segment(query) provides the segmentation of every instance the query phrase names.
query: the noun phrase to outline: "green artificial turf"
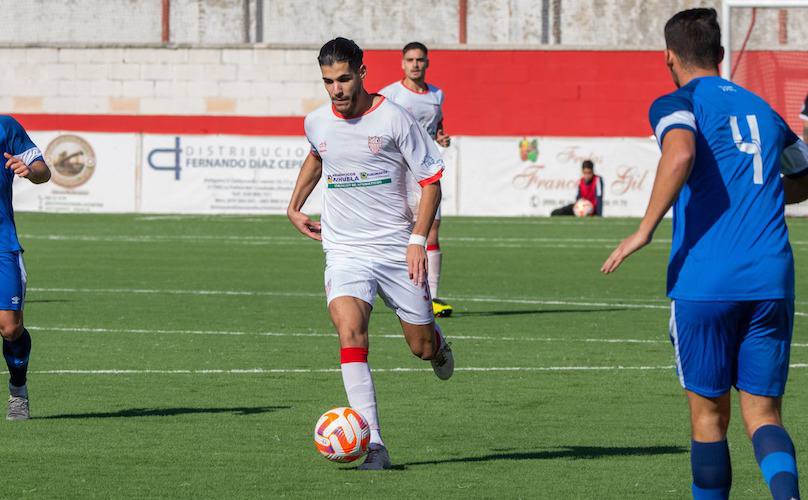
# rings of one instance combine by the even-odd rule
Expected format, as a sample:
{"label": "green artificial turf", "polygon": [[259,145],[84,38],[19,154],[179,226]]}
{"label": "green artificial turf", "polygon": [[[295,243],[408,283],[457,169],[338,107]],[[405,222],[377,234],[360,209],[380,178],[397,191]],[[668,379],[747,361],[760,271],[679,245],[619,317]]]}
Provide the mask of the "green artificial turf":
{"label": "green artificial turf", "polygon": [[[614,276],[601,276],[597,270],[614,246],[637,226],[633,219],[444,218],[442,230],[443,272],[440,295],[455,306],[455,316],[439,321],[454,347],[457,371],[451,381],[439,382],[426,364],[410,355],[394,315],[379,300],[371,322],[370,364],[374,369],[383,434],[397,469],[369,474],[319,457],[312,442],[313,425],[324,410],[347,404],[339,372],[338,347],[325,307],[320,246],[298,235],[284,217],[240,217],[18,214],[18,225],[30,277],[25,319],[33,338],[29,383],[33,420],[0,423],[0,445],[3,451],[2,498],[553,498],[689,498],[689,436],[686,404],[673,369],[673,350],[667,340],[668,308],[663,285],[671,226],[660,227],[655,242],[629,260]],[[789,220],[797,267],[797,312],[792,363],[808,363],[807,300],[808,221]],[[808,469],[808,367],[792,368],[784,410],[803,471]],[[733,498],[768,498],[768,493],[736,414],[730,434],[734,477]]]}

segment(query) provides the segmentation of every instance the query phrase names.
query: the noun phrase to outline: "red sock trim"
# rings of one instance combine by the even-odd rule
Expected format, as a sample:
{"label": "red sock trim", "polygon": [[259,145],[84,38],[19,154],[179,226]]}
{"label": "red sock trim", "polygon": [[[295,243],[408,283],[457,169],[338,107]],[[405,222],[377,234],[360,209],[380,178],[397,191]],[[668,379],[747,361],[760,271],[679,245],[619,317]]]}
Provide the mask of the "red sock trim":
{"label": "red sock trim", "polygon": [[340,351],[341,364],[358,362],[363,363],[367,363],[368,353],[368,349],[359,347],[350,347],[346,348],[341,348]]}
{"label": "red sock trim", "polygon": [[440,246],[439,244],[436,244],[432,245],[427,245],[426,250],[429,251],[438,251],[440,250]]}

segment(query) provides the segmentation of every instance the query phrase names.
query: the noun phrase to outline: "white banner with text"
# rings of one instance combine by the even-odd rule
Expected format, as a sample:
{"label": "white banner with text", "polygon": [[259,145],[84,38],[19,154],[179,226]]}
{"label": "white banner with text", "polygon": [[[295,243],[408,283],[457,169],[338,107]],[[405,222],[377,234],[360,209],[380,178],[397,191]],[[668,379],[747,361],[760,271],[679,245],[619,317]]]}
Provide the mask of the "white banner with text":
{"label": "white banner with text", "polygon": [[[18,178],[14,184],[14,201],[17,211],[120,213],[125,212],[196,214],[284,214],[299,171],[310,149],[304,137],[269,137],[222,135],[168,135],[56,132],[37,132],[30,135],[42,150],[54,174],[51,183],[37,186]],[[443,182],[443,215],[498,216],[548,216],[554,209],[574,202],[583,160],[591,160],[604,182],[604,216],[642,216],[649,198],[660,153],[653,138],[456,137],[449,149],[442,149],[446,166]],[[317,214],[321,207],[321,190],[319,185],[304,208],[308,213]],[[808,204],[788,208],[789,215],[808,215]]]}

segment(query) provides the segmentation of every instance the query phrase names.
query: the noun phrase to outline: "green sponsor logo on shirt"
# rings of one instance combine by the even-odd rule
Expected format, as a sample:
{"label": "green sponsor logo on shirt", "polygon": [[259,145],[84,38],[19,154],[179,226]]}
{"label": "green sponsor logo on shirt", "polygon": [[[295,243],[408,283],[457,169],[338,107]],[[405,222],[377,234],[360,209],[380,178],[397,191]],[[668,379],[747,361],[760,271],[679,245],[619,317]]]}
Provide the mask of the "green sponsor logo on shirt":
{"label": "green sponsor logo on shirt", "polygon": [[328,184],[328,189],[337,188],[354,188],[374,186],[392,183],[392,181],[390,178],[376,180],[360,182],[329,183]]}
{"label": "green sponsor logo on shirt", "polygon": [[390,174],[386,171],[378,171],[372,173],[362,172],[357,175],[353,173],[347,174],[333,174],[327,176],[327,186],[329,189],[336,188],[353,188],[368,187],[392,183],[391,177],[381,177]]}

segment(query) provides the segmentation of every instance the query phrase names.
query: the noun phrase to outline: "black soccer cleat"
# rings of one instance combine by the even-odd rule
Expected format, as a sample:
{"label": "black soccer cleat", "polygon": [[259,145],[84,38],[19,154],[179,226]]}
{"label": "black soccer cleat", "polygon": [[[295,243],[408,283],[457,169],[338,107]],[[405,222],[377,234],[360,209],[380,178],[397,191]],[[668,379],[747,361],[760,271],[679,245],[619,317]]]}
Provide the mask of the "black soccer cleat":
{"label": "black soccer cleat", "polygon": [[372,443],[369,446],[366,458],[363,464],[357,468],[360,470],[381,470],[390,469],[392,465],[388,452],[385,446],[380,444]]}

